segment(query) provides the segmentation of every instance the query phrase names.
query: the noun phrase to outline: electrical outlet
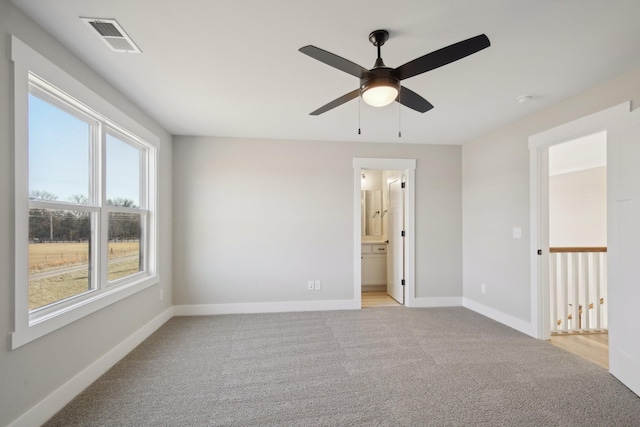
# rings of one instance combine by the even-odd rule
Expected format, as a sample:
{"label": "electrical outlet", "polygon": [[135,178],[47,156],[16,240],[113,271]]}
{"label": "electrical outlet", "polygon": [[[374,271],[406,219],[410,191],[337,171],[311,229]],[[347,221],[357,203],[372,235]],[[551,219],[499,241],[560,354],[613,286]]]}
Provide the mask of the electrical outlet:
{"label": "electrical outlet", "polygon": [[309,280],[307,284],[308,290],[313,290],[315,289],[314,282],[313,280]]}
{"label": "electrical outlet", "polygon": [[486,285],[485,283],[481,283],[480,287],[481,293],[485,294],[486,292]]}
{"label": "electrical outlet", "polygon": [[314,285],[315,290],[321,290],[322,286],[322,284],[321,280],[315,280]]}
{"label": "electrical outlet", "polygon": [[160,301],[163,301],[164,297],[164,293],[163,289],[160,289],[159,293],[159,297]]}
{"label": "electrical outlet", "polygon": [[512,231],[512,235],[514,239],[521,239],[522,237],[522,228],[520,227],[513,227]]}

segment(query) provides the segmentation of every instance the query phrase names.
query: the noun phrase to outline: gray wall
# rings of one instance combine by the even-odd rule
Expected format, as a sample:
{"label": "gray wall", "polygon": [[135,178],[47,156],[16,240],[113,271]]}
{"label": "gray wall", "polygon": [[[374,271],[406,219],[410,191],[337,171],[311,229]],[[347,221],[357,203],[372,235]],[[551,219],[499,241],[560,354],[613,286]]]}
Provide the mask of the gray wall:
{"label": "gray wall", "polygon": [[[416,181],[416,297],[461,297],[461,148],[457,146],[286,141],[195,137],[174,137],[174,304],[179,305],[353,299],[353,157],[417,158]],[[305,288],[308,279],[321,279],[323,284],[322,292],[310,292]]]}
{"label": "gray wall", "polygon": [[[2,53],[0,60],[0,332],[5,338],[4,345],[0,346],[0,425],[7,425],[151,320],[171,305],[171,197],[171,159],[172,155],[171,136],[76,58],[16,8],[7,0],[0,0],[0,42]],[[12,90],[11,65],[9,58],[10,32],[18,37],[160,137],[161,141],[160,156],[160,284],[104,309],[10,352],[7,339],[12,329],[13,313],[13,252],[12,144]],[[165,301],[159,301],[159,286],[164,289]]]}
{"label": "gray wall", "polygon": [[549,177],[549,247],[576,247],[607,246],[607,173],[606,166],[560,174]]}
{"label": "gray wall", "polygon": [[[613,106],[629,100],[636,106],[640,97],[640,69],[628,73],[526,118],[464,145],[462,156],[463,184],[463,292],[466,299],[511,316],[527,321],[531,320],[529,232],[529,159],[528,140],[530,136]],[[512,239],[512,229],[515,225],[522,227],[523,238],[519,240]],[[480,283],[486,283],[487,294],[480,293]]]}

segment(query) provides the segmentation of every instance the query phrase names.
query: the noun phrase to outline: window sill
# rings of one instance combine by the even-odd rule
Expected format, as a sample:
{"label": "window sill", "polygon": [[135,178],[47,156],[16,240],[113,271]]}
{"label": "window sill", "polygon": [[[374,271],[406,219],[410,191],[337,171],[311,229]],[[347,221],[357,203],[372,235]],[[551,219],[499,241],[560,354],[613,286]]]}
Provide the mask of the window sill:
{"label": "window sill", "polygon": [[76,321],[158,283],[160,277],[156,276],[146,276],[122,285],[93,294],[89,294],[75,302],[52,312],[33,314],[29,319],[28,324],[16,325],[16,331],[11,333],[10,344],[12,350],[17,348],[67,325]]}

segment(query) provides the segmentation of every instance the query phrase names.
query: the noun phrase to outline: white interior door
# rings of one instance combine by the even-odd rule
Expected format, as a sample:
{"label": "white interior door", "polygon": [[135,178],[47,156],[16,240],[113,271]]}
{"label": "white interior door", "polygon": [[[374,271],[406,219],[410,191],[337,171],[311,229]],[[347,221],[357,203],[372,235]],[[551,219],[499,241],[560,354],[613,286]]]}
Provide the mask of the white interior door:
{"label": "white interior door", "polygon": [[389,194],[388,221],[387,280],[387,294],[393,298],[401,304],[404,304],[404,288],[402,282],[404,278],[404,239],[401,234],[404,228],[404,215],[402,181],[399,178],[388,183]]}
{"label": "white interior door", "polygon": [[640,395],[640,330],[637,326],[638,306],[640,302],[640,120],[640,110],[636,110],[628,115],[625,119],[608,128],[608,270],[609,292],[609,359],[610,372],[635,393]]}

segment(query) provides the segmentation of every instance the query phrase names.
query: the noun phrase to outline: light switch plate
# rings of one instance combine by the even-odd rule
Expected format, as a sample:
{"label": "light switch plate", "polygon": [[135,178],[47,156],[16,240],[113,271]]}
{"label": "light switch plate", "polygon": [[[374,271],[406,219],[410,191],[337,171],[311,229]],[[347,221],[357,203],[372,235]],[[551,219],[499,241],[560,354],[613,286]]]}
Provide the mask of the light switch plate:
{"label": "light switch plate", "polygon": [[513,227],[513,238],[516,239],[521,239],[522,237],[522,228],[520,227]]}

